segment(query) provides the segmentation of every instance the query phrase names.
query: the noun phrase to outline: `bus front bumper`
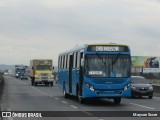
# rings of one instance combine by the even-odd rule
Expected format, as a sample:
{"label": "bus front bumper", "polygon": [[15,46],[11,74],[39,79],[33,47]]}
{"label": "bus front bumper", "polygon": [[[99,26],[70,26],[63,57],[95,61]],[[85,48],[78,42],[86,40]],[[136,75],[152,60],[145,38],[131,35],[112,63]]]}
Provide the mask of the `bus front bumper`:
{"label": "bus front bumper", "polygon": [[84,87],[83,96],[83,98],[99,98],[97,97],[102,98],[107,98],[122,97],[130,97],[131,95],[131,88],[129,88],[126,90],[101,90],[103,89],[97,90],[92,90],[86,87]]}

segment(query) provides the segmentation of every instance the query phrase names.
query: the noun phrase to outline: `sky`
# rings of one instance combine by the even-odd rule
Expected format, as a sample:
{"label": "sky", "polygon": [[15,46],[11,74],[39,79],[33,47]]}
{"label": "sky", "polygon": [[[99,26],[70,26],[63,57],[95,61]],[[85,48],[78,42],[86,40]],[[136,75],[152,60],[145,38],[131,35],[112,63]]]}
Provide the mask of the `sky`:
{"label": "sky", "polygon": [[6,64],[10,65],[19,64],[29,65],[31,59],[52,59],[55,66],[57,66],[58,58],[59,54],[76,46],[77,45],[95,43],[111,43],[126,44],[130,46],[131,50],[132,56],[160,56],[160,0],[1,0],[0,3],[0,64]]}

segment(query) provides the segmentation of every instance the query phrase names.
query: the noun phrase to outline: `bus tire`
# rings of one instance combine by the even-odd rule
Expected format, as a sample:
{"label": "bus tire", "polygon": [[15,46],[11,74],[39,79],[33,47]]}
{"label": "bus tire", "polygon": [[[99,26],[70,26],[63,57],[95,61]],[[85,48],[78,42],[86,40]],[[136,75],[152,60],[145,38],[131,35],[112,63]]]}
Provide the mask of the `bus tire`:
{"label": "bus tire", "polygon": [[50,85],[53,86],[53,82],[51,82]]}
{"label": "bus tire", "polygon": [[63,94],[64,98],[68,98],[69,95],[66,93],[66,88],[64,83],[63,88]]}
{"label": "bus tire", "polygon": [[121,101],[121,97],[116,97],[118,98],[114,98],[114,103],[116,104],[120,104]]}

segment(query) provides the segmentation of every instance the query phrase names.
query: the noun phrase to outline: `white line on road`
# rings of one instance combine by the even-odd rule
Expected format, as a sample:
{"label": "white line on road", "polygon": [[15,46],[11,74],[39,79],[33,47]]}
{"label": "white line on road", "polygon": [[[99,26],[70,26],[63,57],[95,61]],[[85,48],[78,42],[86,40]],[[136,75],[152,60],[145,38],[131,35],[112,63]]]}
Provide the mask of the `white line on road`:
{"label": "white line on road", "polygon": [[41,91],[38,89],[34,89],[39,92]]}
{"label": "white line on road", "polygon": [[76,109],[77,109],[79,108],[73,105],[69,105],[73,108]]}
{"label": "white line on road", "polygon": [[84,111],[82,112],[90,116],[93,116],[93,114],[86,111]]}
{"label": "white line on road", "polygon": [[60,99],[56,97],[55,99],[58,100]]}
{"label": "white line on road", "polygon": [[69,104],[65,101],[61,101],[62,103],[67,104]]}
{"label": "white line on road", "polygon": [[46,96],[50,96],[46,93],[42,93]]}
{"label": "white line on road", "polygon": [[152,109],[152,110],[156,108],[153,108],[141,105],[133,103],[128,103],[134,105],[141,107],[147,108],[148,109]]}
{"label": "white line on road", "polygon": [[54,97],[52,95],[48,95],[50,97]]}

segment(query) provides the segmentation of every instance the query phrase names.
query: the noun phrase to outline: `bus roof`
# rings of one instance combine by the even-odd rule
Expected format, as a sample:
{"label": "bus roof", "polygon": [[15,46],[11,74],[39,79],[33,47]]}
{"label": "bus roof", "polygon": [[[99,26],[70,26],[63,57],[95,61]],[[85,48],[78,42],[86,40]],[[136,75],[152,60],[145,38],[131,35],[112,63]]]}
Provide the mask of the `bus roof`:
{"label": "bus roof", "polygon": [[59,54],[60,55],[68,53],[73,53],[71,52],[77,51],[83,49],[87,50],[88,46],[113,46],[117,47],[115,46],[128,47],[129,49],[129,46],[124,44],[121,44],[109,43],[108,44],[104,43],[106,44],[100,43],[96,44],[85,44],[77,46],[71,49],[66,51]]}

